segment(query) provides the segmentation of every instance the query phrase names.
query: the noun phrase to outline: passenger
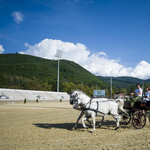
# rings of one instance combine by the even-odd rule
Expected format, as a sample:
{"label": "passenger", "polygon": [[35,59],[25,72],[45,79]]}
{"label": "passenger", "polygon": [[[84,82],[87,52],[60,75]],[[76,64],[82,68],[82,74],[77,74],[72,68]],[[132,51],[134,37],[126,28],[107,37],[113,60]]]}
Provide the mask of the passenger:
{"label": "passenger", "polygon": [[150,99],[150,87],[146,87],[146,91],[145,96],[147,99]]}
{"label": "passenger", "polygon": [[141,101],[142,99],[142,94],[143,90],[141,89],[139,84],[136,85],[137,89],[133,92],[135,93],[131,93],[131,96],[133,97],[130,98],[131,102],[131,107],[133,107],[133,105],[134,105],[136,101]]}

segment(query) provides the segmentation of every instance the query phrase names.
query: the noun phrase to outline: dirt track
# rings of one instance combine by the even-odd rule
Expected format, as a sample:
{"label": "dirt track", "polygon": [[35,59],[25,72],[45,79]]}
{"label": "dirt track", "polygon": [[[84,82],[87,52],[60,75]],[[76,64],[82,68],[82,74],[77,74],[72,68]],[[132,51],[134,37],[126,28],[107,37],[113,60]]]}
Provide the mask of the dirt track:
{"label": "dirt track", "polygon": [[[116,131],[114,130],[115,126],[115,122],[111,116],[107,116],[101,128],[96,127],[95,133],[88,132],[93,128],[86,129],[82,128],[81,121],[79,121],[78,129],[74,131],[71,130],[80,112],[71,108],[73,107],[67,102],[61,102],[63,103],[55,102],[51,103],[29,103],[25,104],[19,103],[12,104],[4,103],[0,103],[0,149],[12,150],[15,149],[77,149],[116,149],[150,149],[150,125],[148,121],[146,125],[143,129],[137,130],[130,124],[126,126],[120,126],[120,129]],[[102,119],[97,117],[96,119],[98,120]]]}

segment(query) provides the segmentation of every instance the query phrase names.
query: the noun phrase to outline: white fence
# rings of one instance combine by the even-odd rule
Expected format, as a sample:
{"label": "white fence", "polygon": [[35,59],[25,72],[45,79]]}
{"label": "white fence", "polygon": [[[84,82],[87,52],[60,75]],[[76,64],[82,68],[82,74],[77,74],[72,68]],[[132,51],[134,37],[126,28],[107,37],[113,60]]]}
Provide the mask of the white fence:
{"label": "white fence", "polygon": [[68,94],[65,92],[54,92],[42,91],[26,90],[22,90],[10,89],[6,89],[0,88],[0,101],[21,101],[25,99],[28,101],[38,100],[37,99],[40,101],[47,100],[61,100],[59,99],[65,100],[69,100],[69,94]]}

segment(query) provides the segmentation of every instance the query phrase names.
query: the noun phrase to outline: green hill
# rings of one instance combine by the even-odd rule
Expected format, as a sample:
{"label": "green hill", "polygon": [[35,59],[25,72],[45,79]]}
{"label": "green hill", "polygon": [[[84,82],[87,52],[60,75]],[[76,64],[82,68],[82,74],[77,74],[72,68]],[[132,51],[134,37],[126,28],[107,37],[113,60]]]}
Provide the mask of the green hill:
{"label": "green hill", "polygon": [[[56,91],[57,87],[57,73],[58,61],[56,60],[50,60],[37,57],[28,55],[16,54],[0,54],[0,72],[1,70],[0,79],[0,87],[3,88],[16,88],[21,89],[42,90],[49,90]],[[93,89],[95,89],[97,83],[97,88],[99,89],[103,89],[106,87],[106,83],[105,83],[97,77],[79,65],[74,62],[65,60],[60,60],[60,91],[65,91],[70,93],[71,89],[77,89],[75,88],[81,89],[81,82],[83,82],[83,91],[84,91],[90,95],[92,95],[93,91]]]}
{"label": "green hill", "polygon": [[[124,76],[125,77],[112,77],[112,85],[117,88],[129,88],[132,84],[134,86],[138,83],[142,85],[143,82],[146,83],[150,82],[149,78],[148,80],[144,80],[144,81],[140,79],[132,77],[128,77]],[[105,77],[99,76],[97,77],[108,84],[110,84],[110,77]]]}

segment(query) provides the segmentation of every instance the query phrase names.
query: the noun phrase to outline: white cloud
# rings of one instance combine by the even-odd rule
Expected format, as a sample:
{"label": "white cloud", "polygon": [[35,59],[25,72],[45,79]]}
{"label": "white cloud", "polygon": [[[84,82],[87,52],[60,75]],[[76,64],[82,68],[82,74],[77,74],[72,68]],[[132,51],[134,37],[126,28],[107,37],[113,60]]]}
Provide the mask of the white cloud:
{"label": "white cloud", "polygon": [[133,70],[131,73],[131,76],[140,76],[142,78],[147,78],[145,79],[150,78],[150,64],[149,63],[145,61],[141,61],[141,62],[137,64],[137,65]]}
{"label": "white cloud", "polygon": [[106,57],[107,57],[107,54],[103,52],[99,52],[98,55],[98,56],[102,55]]}
{"label": "white cloud", "polygon": [[16,11],[11,14],[14,19],[14,21],[18,24],[23,21],[23,17],[24,17],[22,13],[17,11]]}
{"label": "white cloud", "polygon": [[4,46],[0,45],[0,53],[1,55],[4,51],[3,47]]}
{"label": "white cloud", "polygon": [[128,76],[137,77],[142,79],[146,79],[150,78],[150,64],[144,61],[139,62],[135,67],[136,68],[128,67],[128,68],[118,63],[122,60],[120,58],[115,60],[109,59],[106,53],[105,52],[93,53],[91,54],[87,47],[83,44],[79,43],[76,44],[68,42],[64,42],[60,40],[46,39],[45,39],[38,43],[33,46],[32,46],[27,43],[25,43],[25,45],[28,49],[24,52],[19,52],[22,54],[28,54],[45,58],[52,59],[57,59],[55,56],[57,49],[59,49],[63,51],[62,59],[65,59],[73,61],[79,64],[91,72],[96,75],[105,76]]}
{"label": "white cloud", "polygon": [[25,46],[29,49],[25,52],[20,52],[23,53],[29,54],[45,58],[52,59],[58,59],[55,56],[57,49],[63,50],[63,59],[65,59],[77,62],[77,63],[82,64],[85,62],[88,57],[88,56],[90,53],[90,51],[88,51],[85,45],[78,43],[76,44],[68,42],[63,42],[60,40],[44,39],[39,43],[32,46],[27,43],[25,43]]}

